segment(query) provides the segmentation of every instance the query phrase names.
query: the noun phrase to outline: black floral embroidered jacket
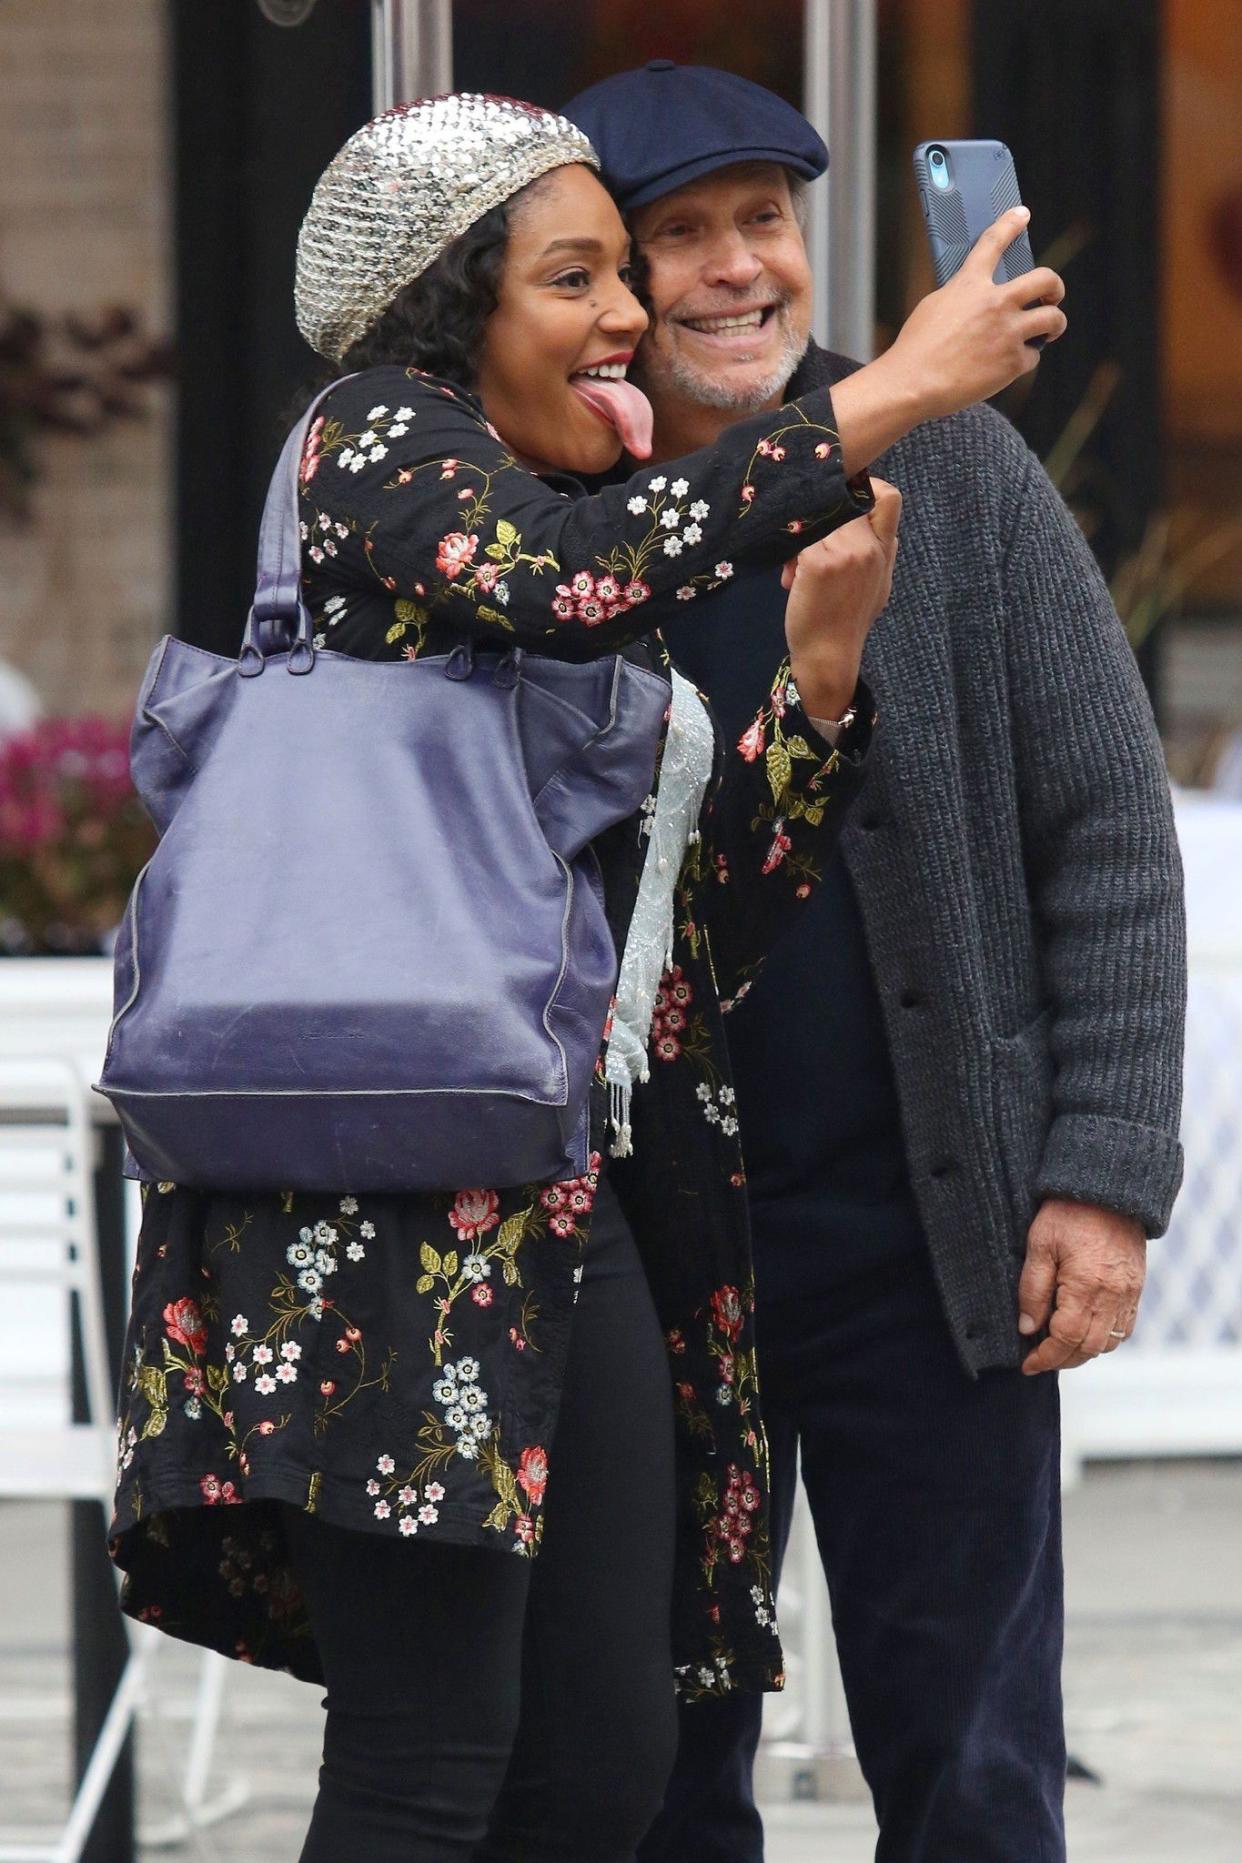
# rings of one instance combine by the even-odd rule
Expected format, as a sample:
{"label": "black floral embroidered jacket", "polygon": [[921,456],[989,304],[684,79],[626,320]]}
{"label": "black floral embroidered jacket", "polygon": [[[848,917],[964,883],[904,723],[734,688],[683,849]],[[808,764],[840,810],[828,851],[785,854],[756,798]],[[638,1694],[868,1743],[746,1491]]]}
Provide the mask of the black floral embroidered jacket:
{"label": "black floral embroidered jacket", "polygon": [[[278,1503],[293,1503],[356,1530],[537,1553],[574,1298],[597,1180],[596,1169],[572,1182],[401,1196],[210,1193],[161,1184],[147,1189],[128,1333],[113,1544],[130,1613],[229,1654],[319,1680],[318,1660],[288,1565]],[[387,367],[342,382],[312,426],[301,469],[303,568],[318,644],[374,660],[446,652],[466,637],[577,658],[620,650],[668,668],[654,625],[671,603],[695,600],[730,577],[736,555],[780,557],[868,508],[843,477],[827,391],[741,424],[718,445],[587,498],[572,480],[541,480],[522,468],[487,424],[478,402],[446,383]],[[816,735],[776,666],[770,702],[738,744],[717,755],[716,778],[678,883],[675,960],[657,997],[650,1080],[633,1099],[634,1156],[609,1165],[638,1240],[667,1340],[678,1422],[679,1506],[675,1639],[678,1685],[689,1696],[780,1684],[766,1520],[766,1453],[758,1407],[743,1166],[721,1019],[810,887],[857,784],[870,727],[866,709],[836,753]],[[610,921],[621,949],[635,897],[652,802],[599,843]],[[641,1469],[607,1471],[623,1504],[641,1505]],[[602,1072],[593,1104],[594,1165],[606,1144]]]}

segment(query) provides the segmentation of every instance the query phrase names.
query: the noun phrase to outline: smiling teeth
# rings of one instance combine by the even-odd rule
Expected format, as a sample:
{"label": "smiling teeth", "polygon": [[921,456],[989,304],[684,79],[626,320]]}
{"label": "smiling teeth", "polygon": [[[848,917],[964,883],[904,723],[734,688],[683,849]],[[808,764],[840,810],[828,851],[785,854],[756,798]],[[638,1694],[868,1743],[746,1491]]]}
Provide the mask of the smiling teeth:
{"label": "smiling teeth", "polygon": [[760,327],[765,313],[763,308],[744,315],[685,320],[692,329],[707,333],[714,333],[737,329],[756,329]]}
{"label": "smiling teeth", "polygon": [[605,379],[626,379],[627,365],[623,363],[606,363],[585,368],[577,372],[578,374]]}

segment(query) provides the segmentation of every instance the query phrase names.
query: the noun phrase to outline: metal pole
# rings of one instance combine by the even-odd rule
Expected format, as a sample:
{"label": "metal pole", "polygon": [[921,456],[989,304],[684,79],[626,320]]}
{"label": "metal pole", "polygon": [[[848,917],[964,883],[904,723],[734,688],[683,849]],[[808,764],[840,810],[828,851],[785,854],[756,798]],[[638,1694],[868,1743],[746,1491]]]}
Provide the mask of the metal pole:
{"label": "metal pole", "polygon": [[452,0],[372,0],[373,109],[376,114],[417,97],[441,95],[453,89]]}
{"label": "metal pole", "polygon": [[815,287],[814,333],[818,341],[865,362],[872,356],[874,334],[875,163],[876,159],[876,0],[804,0],[804,112],[830,146],[831,160],[828,177],[811,185],[808,247]]}

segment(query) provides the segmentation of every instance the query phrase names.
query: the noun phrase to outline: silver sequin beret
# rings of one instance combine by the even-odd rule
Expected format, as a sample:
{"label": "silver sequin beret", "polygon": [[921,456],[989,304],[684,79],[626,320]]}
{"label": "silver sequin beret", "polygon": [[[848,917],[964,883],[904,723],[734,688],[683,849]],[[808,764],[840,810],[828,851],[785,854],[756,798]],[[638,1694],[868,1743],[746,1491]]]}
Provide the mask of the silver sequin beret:
{"label": "silver sequin beret", "polygon": [[348,140],[319,179],[298,238],[295,283],[295,313],[300,332],[315,350],[336,362],[374,324],[402,288],[414,280],[479,217],[535,179],[562,165],[584,163],[598,169],[599,162],[585,134],[562,116],[516,100],[462,92],[400,105],[369,122]]}

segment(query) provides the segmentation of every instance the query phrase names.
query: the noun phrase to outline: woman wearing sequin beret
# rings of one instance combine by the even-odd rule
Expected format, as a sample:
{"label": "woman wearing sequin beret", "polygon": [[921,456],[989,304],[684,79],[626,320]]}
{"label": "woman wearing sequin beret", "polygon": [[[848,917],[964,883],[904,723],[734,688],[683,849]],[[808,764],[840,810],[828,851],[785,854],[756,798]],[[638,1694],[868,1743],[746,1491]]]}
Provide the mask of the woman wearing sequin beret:
{"label": "woman wearing sequin beret", "polygon": [[[741,422],[721,444],[588,497],[580,479],[649,453],[651,412],[624,372],[647,321],[633,288],[628,240],[584,136],[565,120],[501,98],[447,97],[394,110],[353,136],[320,180],[298,246],[298,322],[311,344],[346,374],[312,426],[301,466],[303,571],[319,645],[378,661],[443,653],[468,640],[578,659],[623,651],[670,680],[669,714],[647,805],[597,845],[620,972],[592,1105],[593,1167],[576,1181],[401,1195],[224,1194],[153,1184],[147,1190],[127,1351],[114,1544],[129,1612],[174,1634],[327,1685],[324,1765],[304,1863],[622,1863],[657,1810],[675,1742],[674,1698],[778,1685],[742,1161],[721,1020],[814,883],[859,777],[872,721],[857,669],[867,628],[887,600],[900,500],[853,486],[849,477],[915,422],[993,393],[1025,366],[1020,318],[977,268],[921,305],[888,357],[828,391]],[[655,631],[661,617],[693,599],[705,627],[735,563],[793,555],[784,665],[773,668],[771,697],[738,744],[719,748],[698,696],[671,672]],[[445,822],[447,856],[467,873],[472,851]],[[339,911],[366,920],[367,899],[342,896]]]}

